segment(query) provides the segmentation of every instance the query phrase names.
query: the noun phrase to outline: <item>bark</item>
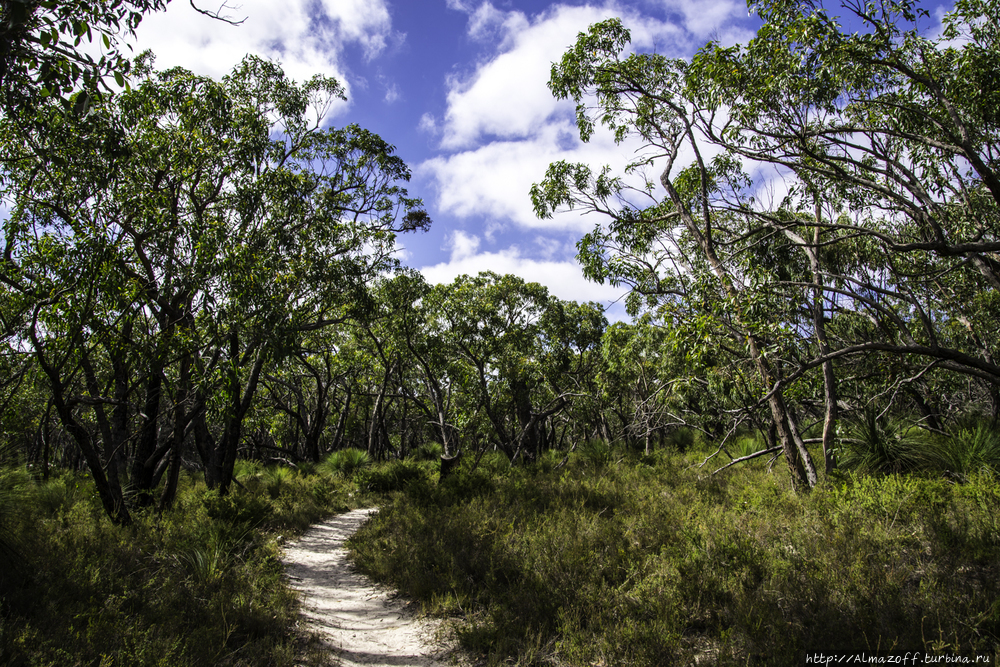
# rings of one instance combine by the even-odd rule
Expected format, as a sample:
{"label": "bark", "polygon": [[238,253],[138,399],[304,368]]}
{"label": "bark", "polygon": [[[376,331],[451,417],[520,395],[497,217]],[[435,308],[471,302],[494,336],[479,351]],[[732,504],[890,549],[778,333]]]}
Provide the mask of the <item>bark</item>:
{"label": "bark", "polygon": [[[817,481],[808,452],[792,425],[781,387],[769,392],[767,401],[784,457],[796,488],[812,488]],[[661,177],[661,182],[678,211],[685,225],[697,241],[712,270],[733,302],[738,304],[739,296],[728,271],[716,253],[707,198],[707,184],[703,183],[702,204],[705,227],[703,231],[670,180],[669,173],[673,163],[671,159]],[[775,387],[776,374],[771,364],[761,353],[761,342],[744,323],[738,311],[734,316],[734,320],[746,337],[752,360],[764,387]],[[703,175],[707,173],[692,137],[691,143]]]}
{"label": "bark", "polygon": [[33,324],[29,333],[37,361],[50,382],[52,393],[52,402],[63,426],[76,443],[89,469],[104,510],[114,523],[121,525],[131,525],[131,516],[125,504],[121,488],[112,484],[106,476],[101,456],[89,432],[75,417],[71,407],[66,399],[66,387],[57,369],[50,364],[38,339]]}

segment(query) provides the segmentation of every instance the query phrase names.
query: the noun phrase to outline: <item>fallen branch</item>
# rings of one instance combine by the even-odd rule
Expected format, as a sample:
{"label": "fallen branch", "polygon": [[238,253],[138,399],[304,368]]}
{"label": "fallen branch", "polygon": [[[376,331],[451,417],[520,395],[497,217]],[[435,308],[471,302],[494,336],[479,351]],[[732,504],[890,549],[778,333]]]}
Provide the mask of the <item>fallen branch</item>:
{"label": "fallen branch", "polygon": [[771,448],[759,451],[752,454],[734,459],[729,463],[710,473],[713,475],[729,467],[741,462],[779,451],[782,449],[781,446],[776,446]]}

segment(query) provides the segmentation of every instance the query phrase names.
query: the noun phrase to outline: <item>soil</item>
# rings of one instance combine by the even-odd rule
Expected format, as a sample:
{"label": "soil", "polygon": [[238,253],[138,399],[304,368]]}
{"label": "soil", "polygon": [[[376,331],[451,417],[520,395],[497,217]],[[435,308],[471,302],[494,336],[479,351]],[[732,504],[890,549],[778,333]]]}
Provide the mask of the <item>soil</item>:
{"label": "soil", "polygon": [[365,576],[355,571],[349,562],[345,542],[376,509],[358,509],[336,516],[311,528],[297,541],[286,546],[284,561],[292,586],[303,593],[303,613],[306,629],[317,634],[324,648],[332,653],[344,667],[445,667],[451,652],[433,639],[439,625],[416,617],[404,600],[377,586]]}

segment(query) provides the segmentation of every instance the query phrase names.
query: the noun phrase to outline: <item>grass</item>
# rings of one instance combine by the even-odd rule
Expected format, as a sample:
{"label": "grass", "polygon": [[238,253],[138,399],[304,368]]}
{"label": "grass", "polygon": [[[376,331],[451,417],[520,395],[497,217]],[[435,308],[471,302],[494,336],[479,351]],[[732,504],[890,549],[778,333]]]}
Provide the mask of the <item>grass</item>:
{"label": "grass", "polygon": [[[35,665],[164,666],[280,666],[301,664],[307,651],[295,631],[298,603],[284,578],[279,544],[325,516],[355,504],[357,487],[319,475],[303,475],[291,469],[244,465],[238,477],[243,485],[224,497],[206,490],[203,483],[185,474],[175,509],[164,514],[137,513],[132,527],[117,527],[108,523],[87,477],[65,474],[39,484],[22,471],[0,470],[0,536],[18,557],[6,559],[0,575],[0,664],[12,667]],[[314,655],[312,664],[321,664],[323,659]]]}
{"label": "grass", "polygon": [[965,484],[917,476],[847,474],[843,480],[801,495],[791,492],[784,474],[769,474],[764,466],[741,467],[712,478],[690,465],[706,454],[695,449],[688,453],[642,457],[616,452],[595,458],[589,451],[573,456],[568,466],[484,467],[470,474],[467,469],[440,486],[419,478],[391,497],[376,517],[351,540],[357,563],[366,573],[420,601],[428,612],[455,617],[459,642],[485,665],[802,665],[806,651],[920,651],[990,657],[995,661],[1000,632],[1000,524],[994,511],[1000,500],[997,478],[987,470],[972,473]]}
{"label": "grass", "polygon": [[[582,446],[561,466],[563,455],[543,455],[535,465],[513,467],[502,453],[487,453],[472,472],[473,456],[463,460],[457,474],[438,484],[436,456],[374,464],[350,453],[300,470],[241,463],[236,476],[241,486],[225,497],[209,491],[196,478],[184,474],[175,509],[165,514],[139,513],[131,528],[110,525],[87,477],[58,473],[42,484],[21,469],[0,472],[0,665],[259,666],[321,665],[330,658],[307,646],[295,632],[297,601],[281,574],[280,543],[333,511],[379,502],[382,510],[351,541],[360,568],[421,602],[428,612],[452,617],[459,641],[483,665],[801,665],[806,651],[911,651],[996,658],[1000,637],[1000,489],[996,472],[995,435],[973,424],[943,440],[918,434],[910,440],[928,451],[914,476],[875,467],[850,471],[804,495],[791,492],[784,473],[769,474],[765,465],[741,466],[712,477],[698,467],[710,446],[693,438],[684,452],[661,450],[645,456],[593,443]],[[750,436],[734,444],[741,453],[760,444]],[[884,451],[909,434],[896,430]]]}

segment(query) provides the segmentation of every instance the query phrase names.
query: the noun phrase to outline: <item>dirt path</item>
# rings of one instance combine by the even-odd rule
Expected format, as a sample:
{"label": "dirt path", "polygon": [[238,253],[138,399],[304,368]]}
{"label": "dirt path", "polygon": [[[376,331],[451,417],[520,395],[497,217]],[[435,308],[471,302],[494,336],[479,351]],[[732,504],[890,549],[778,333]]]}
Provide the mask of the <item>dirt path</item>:
{"label": "dirt path", "polygon": [[356,571],[348,564],[345,542],[376,509],[360,509],[341,514],[313,527],[298,541],[286,546],[284,562],[293,587],[304,593],[303,612],[311,629],[319,633],[345,667],[363,665],[372,667],[444,667],[446,652],[432,643],[434,624],[414,618],[402,601],[390,598],[390,594]]}

